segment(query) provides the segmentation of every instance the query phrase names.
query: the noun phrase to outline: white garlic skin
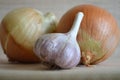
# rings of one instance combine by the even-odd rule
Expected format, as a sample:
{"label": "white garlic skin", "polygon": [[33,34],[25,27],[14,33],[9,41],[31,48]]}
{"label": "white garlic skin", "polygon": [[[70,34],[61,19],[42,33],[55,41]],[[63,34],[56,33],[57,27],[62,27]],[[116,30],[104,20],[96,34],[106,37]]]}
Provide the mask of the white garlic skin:
{"label": "white garlic skin", "polygon": [[80,53],[80,49],[76,40],[77,39],[72,38],[71,35],[67,34],[55,33],[51,34],[53,33],[49,34],[47,34],[40,37],[37,41],[35,45],[35,46],[34,50],[37,56],[38,56],[47,62],[53,63],[57,65],[62,68],[71,68],[76,66],[80,61],[80,57],[81,57]]}

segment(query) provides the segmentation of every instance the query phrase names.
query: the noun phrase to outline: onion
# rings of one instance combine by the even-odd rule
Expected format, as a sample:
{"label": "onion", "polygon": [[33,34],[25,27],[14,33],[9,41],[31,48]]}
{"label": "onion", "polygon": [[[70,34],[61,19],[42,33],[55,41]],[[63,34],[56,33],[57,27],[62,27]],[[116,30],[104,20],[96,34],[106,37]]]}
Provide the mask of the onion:
{"label": "onion", "polygon": [[54,14],[50,13],[46,13],[45,15],[41,12],[35,9],[31,8],[18,8],[20,9],[16,9],[10,12],[5,16],[1,22],[0,30],[0,34],[1,44],[5,54],[6,54],[10,61],[24,62],[28,63],[35,62],[39,62],[40,60],[35,54],[33,51],[33,47],[37,39],[42,35],[46,33],[50,33],[54,31],[56,26],[56,18]]}
{"label": "onion", "polygon": [[78,12],[83,12],[85,16],[84,17],[82,21],[81,26],[78,33],[77,40],[81,49],[82,56],[81,60],[81,64],[82,63],[86,65],[95,64],[103,61],[109,57],[113,52],[117,46],[119,41],[120,36],[120,32],[116,21],[112,15],[110,13],[103,9],[93,5],[79,5],[74,7],[65,13],[60,20],[60,21],[57,27],[56,32],[60,32],[64,33],[69,31],[73,23],[75,16]]}

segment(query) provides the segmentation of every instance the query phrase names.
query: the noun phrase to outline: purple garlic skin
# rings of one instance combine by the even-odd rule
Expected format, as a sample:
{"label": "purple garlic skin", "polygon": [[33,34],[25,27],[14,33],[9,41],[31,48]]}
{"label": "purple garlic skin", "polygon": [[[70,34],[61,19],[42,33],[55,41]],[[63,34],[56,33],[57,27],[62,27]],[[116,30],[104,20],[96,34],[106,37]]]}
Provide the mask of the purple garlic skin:
{"label": "purple garlic skin", "polygon": [[76,66],[80,61],[80,57],[81,57],[80,53],[80,49],[76,40],[77,39],[74,39],[70,36],[72,35],[67,34],[55,33],[51,34],[53,33],[49,34],[47,34],[43,36],[40,37],[37,41],[35,45],[34,52],[35,50],[36,55],[40,57],[40,59],[42,59],[44,61],[51,63],[53,63],[62,68],[71,68]]}
{"label": "purple garlic skin", "polygon": [[76,40],[78,31],[80,26],[80,24],[84,15],[82,12],[80,12],[77,14],[72,27],[70,31],[66,33],[56,33],[46,34],[40,37],[37,41],[35,45],[35,49],[34,49],[37,56],[44,61],[55,64],[62,68],[71,68],[77,66],[77,65],[80,61],[81,55],[79,46]]}

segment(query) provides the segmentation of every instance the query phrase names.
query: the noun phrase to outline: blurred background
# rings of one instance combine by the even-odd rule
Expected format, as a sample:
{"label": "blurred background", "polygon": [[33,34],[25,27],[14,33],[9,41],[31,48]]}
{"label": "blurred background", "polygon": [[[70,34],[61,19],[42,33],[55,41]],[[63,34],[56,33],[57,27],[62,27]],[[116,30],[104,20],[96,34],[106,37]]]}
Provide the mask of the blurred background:
{"label": "blurred background", "polygon": [[109,11],[109,12],[113,14],[113,16],[117,19],[118,23],[120,18],[119,13],[120,7],[119,3],[120,5],[120,0],[73,0],[75,1],[71,0],[0,0],[0,19],[2,19],[5,14],[13,9],[23,7],[30,7],[38,9],[43,12],[49,12],[47,11],[54,12],[58,18],[59,20],[61,16],[69,9],[77,5],[86,4],[91,4],[104,8]]}

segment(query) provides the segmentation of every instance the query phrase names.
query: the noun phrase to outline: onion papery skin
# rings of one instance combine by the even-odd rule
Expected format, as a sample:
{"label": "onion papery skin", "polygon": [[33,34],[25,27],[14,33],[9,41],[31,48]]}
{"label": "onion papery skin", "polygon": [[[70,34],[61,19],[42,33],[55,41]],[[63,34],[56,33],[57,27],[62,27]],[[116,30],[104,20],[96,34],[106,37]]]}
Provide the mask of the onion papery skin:
{"label": "onion papery skin", "polygon": [[9,60],[9,61],[27,63],[34,63],[42,61],[34,54],[33,47],[37,39],[42,35],[48,33],[54,32],[55,29],[57,24],[56,17],[53,13],[48,13],[44,15],[44,14],[36,9],[30,8],[19,8],[14,10],[13,10],[8,13],[2,20],[0,26],[0,35],[1,45],[5,54],[6,54]]}
{"label": "onion papery skin", "polygon": [[78,12],[82,12],[84,13],[84,17],[80,26],[79,32],[78,33],[77,40],[81,49],[82,56],[81,59],[82,59],[80,63],[82,63],[86,65],[95,64],[99,63],[107,59],[115,50],[118,44],[120,37],[120,31],[118,27],[117,23],[113,16],[107,11],[99,7],[93,5],[87,4],[82,4],[84,5],[79,5],[74,7],[66,12],[62,17],[60,20],[56,30],[56,32],[60,33],[58,32],[64,33],[70,30],[71,26],[73,23],[75,16]]}

